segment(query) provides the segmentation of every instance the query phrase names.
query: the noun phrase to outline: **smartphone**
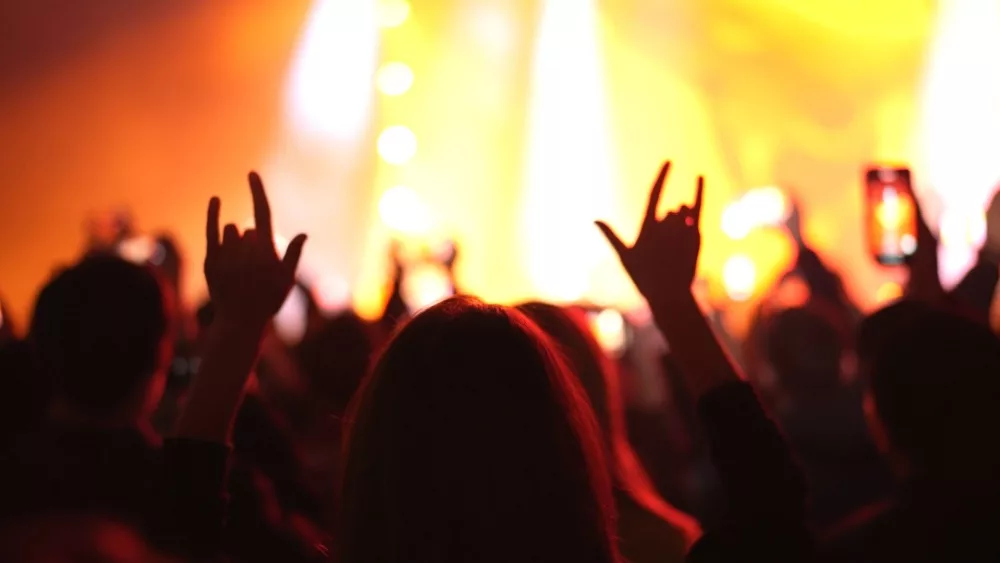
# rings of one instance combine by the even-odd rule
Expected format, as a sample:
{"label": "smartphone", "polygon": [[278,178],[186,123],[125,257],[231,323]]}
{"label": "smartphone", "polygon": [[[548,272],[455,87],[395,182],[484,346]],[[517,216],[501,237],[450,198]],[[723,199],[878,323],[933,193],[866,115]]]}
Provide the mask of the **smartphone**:
{"label": "smartphone", "polygon": [[865,170],[865,190],[867,237],[870,253],[879,264],[891,266],[905,264],[917,249],[917,213],[909,169],[897,167],[871,166]]}

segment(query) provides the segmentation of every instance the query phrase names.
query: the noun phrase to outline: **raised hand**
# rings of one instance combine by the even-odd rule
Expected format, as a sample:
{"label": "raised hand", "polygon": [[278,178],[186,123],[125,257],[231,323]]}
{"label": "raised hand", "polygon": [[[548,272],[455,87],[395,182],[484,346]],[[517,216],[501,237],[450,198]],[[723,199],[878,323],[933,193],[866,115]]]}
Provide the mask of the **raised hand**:
{"label": "raised hand", "polygon": [[628,247],[606,223],[600,221],[596,223],[617,253],[623,265],[640,292],[651,304],[689,298],[699,255],[701,238],[699,229],[704,190],[704,179],[698,176],[694,206],[684,205],[669,213],[662,219],[657,219],[657,207],[670,166],[669,160],[663,164],[651,190],[643,223],[634,245]]}
{"label": "raised hand", "polygon": [[307,236],[303,234],[297,235],[288,246],[284,257],[280,258],[275,247],[269,203],[259,175],[252,171],[248,178],[253,201],[255,225],[241,234],[235,224],[227,224],[220,235],[219,218],[221,203],[218,197],[211,198],[208,209],[206,232],[207,247],[204,269],[209,291],[219,319],[247,325],[248,328],[261,327],[269,321],[282,305],[295,282],[295,273]]}
{"label": "raised hand", "polygon": [[907,296],[911,298],[929,301],[936,301],[944,297],[945,292],[940,282],[938,256],[938,240],[928,226],[918,200],[914,196],[914,202],[917,226],[917,249],[907,262],[910,275],[907,286]]}

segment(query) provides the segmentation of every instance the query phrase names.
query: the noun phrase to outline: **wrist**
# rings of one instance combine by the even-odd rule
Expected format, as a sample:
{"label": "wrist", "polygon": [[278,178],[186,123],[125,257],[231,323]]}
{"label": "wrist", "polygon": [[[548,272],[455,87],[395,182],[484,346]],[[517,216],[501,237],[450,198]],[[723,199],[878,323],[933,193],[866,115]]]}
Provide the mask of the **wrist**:
{"label": "wrist", "polygon": [[208,328],[209,334],[216,338],[224,338],[228,340],[237,340],[244,341],[251,340],[258,341],[262,340],[267,326],[267,321],[251,320],[224,315],[217,316]]}

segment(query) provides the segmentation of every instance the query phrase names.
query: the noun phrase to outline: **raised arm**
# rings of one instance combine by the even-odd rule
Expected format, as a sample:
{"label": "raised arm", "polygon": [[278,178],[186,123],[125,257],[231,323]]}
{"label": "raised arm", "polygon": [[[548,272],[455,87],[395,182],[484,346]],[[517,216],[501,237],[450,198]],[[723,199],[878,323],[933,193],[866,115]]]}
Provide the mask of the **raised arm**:
{"label": "raised arm", "polygon": [[279,257],[274,242],[269,204],[260,177],[255,173],[250,173],[249,180],[254,209],[255,227],[240,233],[235,224],[227,224],[220,235],[219,226],[220,199],[212,197],[207,212],[205,275],[216,316],[208,329],[207,344],[199,374],[192,386],[190,397],[178,423],[177,436],[226,444],[241,399],[245,383],[255,364],[266,325],[282,305],[295,281],[295,273],[306,238],[302,233],[291,241],[283,258]]}
{"label": "raised arm", "polygon": [[749,385],[743,383],[700,310],[691,291],[701,243],[699,226],[704,194],[704,181],[699,176],[694,204],[669,212],[662,220],[657,217],[657,207],[669,167],[665,162],[652,188],[644,220],[635,244],[629,247],[603,222],[596,223],[617,252],[627,272],[652,309],[654,320],[669,342],[687,385],[699,402],[698,408],[708,439],[714,463],[719,472],[727,497],[727,514],[723,528],[708,533],[692,552],[692,558],[699,561],[730,560],[787,560],[810,554],[812,540],[805,528],[805,483],[775,425],[768,419]]}

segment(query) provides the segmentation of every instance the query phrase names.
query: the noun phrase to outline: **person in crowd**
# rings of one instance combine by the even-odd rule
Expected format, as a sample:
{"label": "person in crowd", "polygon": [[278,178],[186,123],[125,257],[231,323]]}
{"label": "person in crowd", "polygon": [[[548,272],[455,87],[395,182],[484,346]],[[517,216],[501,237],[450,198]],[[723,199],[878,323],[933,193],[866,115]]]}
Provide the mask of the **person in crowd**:
{"label": "person in crowd", "polygon": [[[31,515],[62,511],[100,514],[131,524],[159,547],[190,554],[214,551],[212,540],[217,529],[218,498],[207,492],[224,471],[225,453],[221,446],[172,439],[162,450],[148,422],[162,392],[171,353],[173,314],[169,292],[151,270],[110,255],[94,255],[58,273],[38,295],[28,339],[37,365],[37,376],[44,379],[49,392],[43,428],[25,436],[10,451],[5,464],[0,519],[7,524]],[[191,516],[190,506],[203,492],[210,498]],[[203,463],[202,473],[192,476],[185,472],[188,463]]]}
{"label": "person in crowd", "polygon": [[810,491],[810,521],[820,531],[834,524],[860,508],[889,494],[891,487],[891,475],[869,435],[863,412],[860,386],[845,377],[843,367],[849,360],[853,347],[849,343],[851,335],[838,326],[838,314],[825,307],[826,302],[814,300],[806,305],[783,310],[769,317],[764,325],[766,357],[775,377],[776,398],[773,412],[807,477]]}
{"label": "person in crowd", "polygon": [[603,440],[602,445],[613,483],[615,502],[618,513],[617,534],[621,551],[626,560],[636,563],[683,561],[688,549],[700,535],[700,528],[694,519],[671,506],[657,492],[628,441],[623,402],[618,374],[588,328],[581,312],[542,303],[529,303],[518,307],[551,338],[565,355],[572,372],[578,377],[597,418]]}
{"label": "person in crowd", "polygon": [[773,422],[766,416],[752,388],[742,381],[701,311],[692,291],[701,243],[700,222],[704,188],[700,176],[694,205],[684,205],[660,218],[656,210],[671,163],[664,163],[652,188],[639,234],[633,246],[627,246],[605,222],[596,223],[620,258],[624,268],[649,305],[655,322],[667,339],[687,387],[696,401],[711,453],[726,496],[726,512],[720,524],[706,532],[687,555],[690,562],[769,561],[798,562],[811,560],[816,554],[816,543],[806,523],[807,490],[804,477],[792,459],[791,452]]}
{"label": "person in crowd", "polygon": [[865,321],[858,336],[862,370],[867,382],[866,406],[873,433],[899,477],[901,487],[893,499],[870,506],[833,533],[829,545],[829,560],[858,562],[875,561],[997,561],[1000,554],[994,531],[1000,523],[1000,451],[994,445],[1000,436],[1000,342],[984,323],[942,305],[904,300],[879,311]]}
{"label": "person in crowd", "polygon": [[341,562],[437,561],[442,563],[467,561],[612,562],[620,560],[613,539],[613,511],[610,481],[602,455],[598,428],[583,391],[542,332],[518,311],[461,297],[451,298],[420,313],[396,333],[359,389],[349,415],[346,439],[339,548]]}
{"label": "person in crowd", "polygon": [[306,422],[300,433],[304,448],[304,456],[312,487],[320,492],[327,510],[325,522],[332,528],[336,527],[336,509],[338,503],[338,484],[341,479],[341,458],[344,415],[350,400],[368,371],[371,360],[375,353],[375,341],[374,328],[352,311],[344,311],[326,320],[298,346],[297,353],[303,373],[308,382],[310,399],[304,406]]}

